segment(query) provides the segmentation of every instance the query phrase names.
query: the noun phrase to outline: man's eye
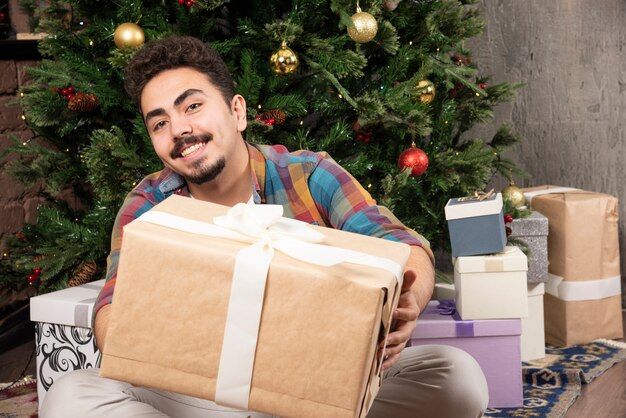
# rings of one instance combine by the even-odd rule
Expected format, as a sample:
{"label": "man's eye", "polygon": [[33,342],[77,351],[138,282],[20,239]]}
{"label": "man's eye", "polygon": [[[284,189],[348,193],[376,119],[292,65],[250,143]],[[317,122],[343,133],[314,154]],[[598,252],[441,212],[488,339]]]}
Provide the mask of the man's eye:
{"label": "man's eye", "polygon": [[153,131],[155,131],[159,130],[163,127],[165,126],[166,122],[164,121],[158,121],[153,127]]}
{"label": "man's eye", "polygon": [[198,109],[202,105],[199,103],[193,103],[189,105],[187,109],[189,110],[187,111],[193,111]]}

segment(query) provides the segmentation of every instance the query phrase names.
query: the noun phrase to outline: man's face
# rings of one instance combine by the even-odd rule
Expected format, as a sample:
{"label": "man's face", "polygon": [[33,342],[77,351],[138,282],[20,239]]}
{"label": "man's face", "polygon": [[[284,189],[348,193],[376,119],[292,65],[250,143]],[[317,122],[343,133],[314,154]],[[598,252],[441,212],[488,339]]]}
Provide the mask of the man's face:
{"label": "man's face", "polygon": [[200,184],[213,180],[222,172],[236,149],[237,141],[241,141],[241,133],[246,127],[245,101],[239,96],[235,96],[228,106],[218,89],[214,87],[205,75],[191,68],[179,68],[162,72],[149,81],[142,91],[141,104],[144,119],[155,151],[164,164],[193,183]]}

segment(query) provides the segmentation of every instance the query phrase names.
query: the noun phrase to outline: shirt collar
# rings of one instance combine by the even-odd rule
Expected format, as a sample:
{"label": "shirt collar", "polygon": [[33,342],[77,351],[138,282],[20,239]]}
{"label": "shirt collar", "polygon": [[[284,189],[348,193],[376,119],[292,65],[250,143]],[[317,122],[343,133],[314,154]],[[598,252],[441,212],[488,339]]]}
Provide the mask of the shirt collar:
{"label": "shirt collar", "polygon": [[[249,153],[252,182],[253,194],[254,202],[258,204],[265,203],[264,187],[266,174],[265,158],[259,150],[251,144],[246,142],[247,148]],[[158,187],[161,192],[165,195],[171,194],[179,189],[183,189],[183,193],[188,193],[188,189],[184,177],[166,167],[161,174],[161,181]]]}

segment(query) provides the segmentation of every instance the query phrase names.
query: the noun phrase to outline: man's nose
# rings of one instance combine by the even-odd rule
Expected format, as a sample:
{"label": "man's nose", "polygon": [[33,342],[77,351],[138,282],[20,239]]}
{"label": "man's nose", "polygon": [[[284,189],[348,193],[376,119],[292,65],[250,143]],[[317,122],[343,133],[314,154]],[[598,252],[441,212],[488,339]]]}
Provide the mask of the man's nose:
{"label": "man's nose", "polygon": [[192,134],[193,130],[191,123],[183,117],[174,117],[170,120],[172,132],[174,139],[179,139]]}

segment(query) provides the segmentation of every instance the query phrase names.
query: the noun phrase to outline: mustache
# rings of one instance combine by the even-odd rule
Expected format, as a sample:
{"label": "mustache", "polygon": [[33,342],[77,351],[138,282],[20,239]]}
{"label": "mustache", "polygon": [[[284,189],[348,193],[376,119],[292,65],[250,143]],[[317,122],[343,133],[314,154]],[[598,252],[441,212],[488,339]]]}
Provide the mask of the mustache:
{"label": "mustache", "polygon": [[197,143],[207,143],[213,140],[213,134],[208,134],[196,135],[188,136],[176,142],[175,145],[170,154],[170,157],[173,159],[179,157],[183,149],[189,145]]}

